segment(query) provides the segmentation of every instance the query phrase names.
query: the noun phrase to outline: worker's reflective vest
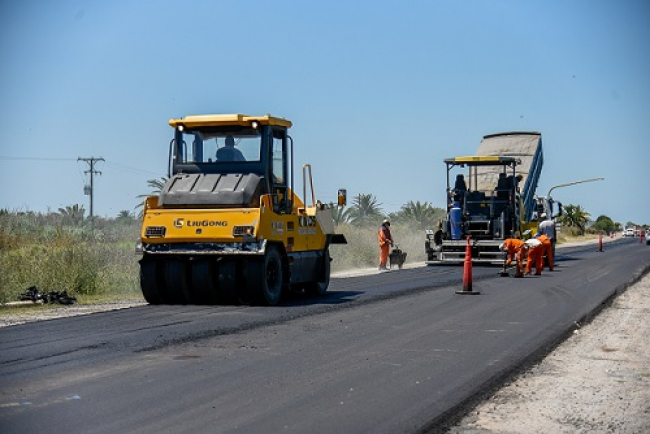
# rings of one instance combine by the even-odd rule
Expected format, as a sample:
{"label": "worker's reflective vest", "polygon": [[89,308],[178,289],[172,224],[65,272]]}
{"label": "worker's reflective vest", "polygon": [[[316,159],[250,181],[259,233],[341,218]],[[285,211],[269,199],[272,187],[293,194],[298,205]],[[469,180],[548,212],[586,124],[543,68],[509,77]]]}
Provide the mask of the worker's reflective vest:
{"label": "worker's reflective vest", "polygon": [[517,254],[521,255],[521,250],[524,245],[524,241],[517,239],[512,238],[504,240],[504,245],[506,249],[508,258],[506,263],[509,264],[515,259],[515,255]]}
{"label": "worker's reflective vest", "polygon": [[378,233],[378,237],[379,243],[380,246],[384,246],[387,242],[393,242],[392,237],[390,231],[390,229],[386,226],[382,225]]}

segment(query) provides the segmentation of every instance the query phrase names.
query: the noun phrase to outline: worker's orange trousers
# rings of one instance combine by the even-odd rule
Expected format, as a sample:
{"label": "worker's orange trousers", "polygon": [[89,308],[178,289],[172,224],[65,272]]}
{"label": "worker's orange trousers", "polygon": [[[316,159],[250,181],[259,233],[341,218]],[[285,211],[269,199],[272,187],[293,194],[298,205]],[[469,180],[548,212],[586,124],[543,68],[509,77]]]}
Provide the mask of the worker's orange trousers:
{"label": "worker's orange trousers", "polygon": [[536,274],[541,274],[543,267],[543,258],[545,247],[543,244],[539,244],[539,245],[528,250],[528,259],[526,265],[526,274],[530,274],[533,263],[535,262]]}
{"label": "worker's orange trousers", "polygon": [[380,246],[379,265],[380,268],[387,268],[387,264],[388,260],[390,247],[388,243],[383,244],[385,245]]}
{"label": "worker's orange trousers", "polygon": [[545,241],[544,243],[543,241],[544,253],[541,255],[543,256],[545,252],[547,258],[549,270],[552,271],[554,270],[554,261],[552,243],[551,241]]}

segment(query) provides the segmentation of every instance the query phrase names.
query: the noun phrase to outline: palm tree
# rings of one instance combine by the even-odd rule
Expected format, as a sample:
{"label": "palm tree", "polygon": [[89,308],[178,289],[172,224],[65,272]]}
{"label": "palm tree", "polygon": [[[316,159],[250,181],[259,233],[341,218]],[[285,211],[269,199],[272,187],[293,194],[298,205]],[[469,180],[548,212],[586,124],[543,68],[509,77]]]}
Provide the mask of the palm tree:
{"label": "palm tree", "polygon": [[169,179],[167,176],[163,176],[157,179],[151,179],[147,181],[147,186],[153,190],[148,194],[144,194],[136,196],[139,198],[145,198],[149,196],[155,196],[160,194],[164,188]]}
{"label": "palm tree", "polygon": [[[153,190],[148,194],[141,194],[135,197],[139,199],[144,199],[150,196],[159,196],[163,189],[169,178],[165,176],[163,176],[157,179],[151,179],[147,181],[147,186]],[[143,206],[143,202],[142,200],[136,205],[135,209],[141,208]]]}
{"label": "palm tree", "polygon": [[360,194],[354,197],[353,203],[348,212],[349,218],[351,223],[356,226],[361,226],[370,223],[377,223],[383,216],[381,205],[377,200],[375,196],[371,194]]}
{"label": "palm tree", "polygon": [[564,207],[565,212],[559,219],[562,224],[567,226],[572,227],[577,229],[578,235],[583,235],[585,231],[586,224],[589,220],[590,214],[585,211],[580,205],[574,205],[570,204]]}
{"label": "palm tree", "polygon": [[333,219],[335,226],[337,226],[342,223],[348,223],[350,219],[350,208],[345,209],[344,207],[338,206],[330,202],[330,207]]}
{"label": "palm tree", "polygon": [[64,222],[74,224],[78,224],[83,222],[85,211],[84,205],[75,204],[73,205],[68,205],[64,207],[57,209],[62,218]]}
{"label": "palm tree", "polygon": [[394,216],[398,219],[405,222],[405,223],[414,224],[421,230],[429,229],[434,227],[437,220],[441,219],[445,212],[442,208],[435,208],[428,202],[418,202],[409,201],[407,204],[403,205],[400,211]]}
{"label": "palm tree", "polygon": [[123,222],[130,222],[134,220],[134,215],[131,211],[127,210],[123,210],[118,213],[118,214],[116,218],[116,221]]}

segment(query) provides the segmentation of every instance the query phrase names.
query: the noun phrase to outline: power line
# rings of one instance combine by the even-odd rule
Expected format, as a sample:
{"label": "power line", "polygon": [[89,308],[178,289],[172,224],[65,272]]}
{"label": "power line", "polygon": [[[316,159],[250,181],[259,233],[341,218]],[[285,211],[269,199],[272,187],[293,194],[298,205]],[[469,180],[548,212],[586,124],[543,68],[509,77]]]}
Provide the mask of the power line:
{"label": "power line", "polygon": [[158,173],[145,170],[131,167],[116,163],[112,161],[108,160],[104,161],[108,165],[113,166],[117,168],[135,173],[141,173],[158,176],[162,176],[159,171]]}
{"label": "power line", "polygon": [[85,185],[86,181],[83,174],[82,169],[80,166],[80,163],[78,159],[77,161],[77,171],[79,176],[82,183],[83,184]]}
{"label": "power line", "polygon": [[44,161],[73,161],[76,159],[72,158],[66,158],[44,157],[23,157],[17,156],[19,157],[11,156],[0,156],[0,160],[21,160]]}
{"label": "power line", "polygon": [[[12,160],[35,161],[79,161],[79,159],[71,158],[42,157],[35,157],[13,156],[4,156],[0,155],[0,160]],[[134,173],[140,173],[157,176],[165,176],[160,172],[154,172],[137,168],[132,167],[117,163],[110,160],[102,160],[108,165],[116,167],[116,168]]]}

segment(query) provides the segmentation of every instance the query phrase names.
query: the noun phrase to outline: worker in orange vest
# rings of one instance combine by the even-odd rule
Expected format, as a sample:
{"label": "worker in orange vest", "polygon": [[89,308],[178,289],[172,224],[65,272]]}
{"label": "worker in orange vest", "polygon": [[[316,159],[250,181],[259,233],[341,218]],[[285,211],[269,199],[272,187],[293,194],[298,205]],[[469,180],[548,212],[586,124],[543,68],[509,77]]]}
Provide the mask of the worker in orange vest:
{"label": "worker in orange vest", "polygon": [[382,223],[382,224],[378,232],[378,239],[380,248],[379,263],[379,270],[387,270],[387,265],[389,254],[390,247],[393,243],[393,239],[390,230],[390,221],[386,218]]}
{"label": "worker in orange vest", "polygon": [[499,247],[501,251],[507,253],[506,266],[510,265],[516,256],[517,263],[520,267],[522,262],[524,253],[524,241],[514,238],[510,238],[505,240]]}
{"label": "worker in orange vest", "polygon": [[548,267],[550,271],[554,271],[554,265],[553,248],[551,239],[547,235],[538,233],[535,237],[537,239],[541,242],[544,247],[542,257],[545,253],[548,263]]}

